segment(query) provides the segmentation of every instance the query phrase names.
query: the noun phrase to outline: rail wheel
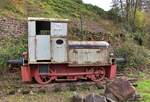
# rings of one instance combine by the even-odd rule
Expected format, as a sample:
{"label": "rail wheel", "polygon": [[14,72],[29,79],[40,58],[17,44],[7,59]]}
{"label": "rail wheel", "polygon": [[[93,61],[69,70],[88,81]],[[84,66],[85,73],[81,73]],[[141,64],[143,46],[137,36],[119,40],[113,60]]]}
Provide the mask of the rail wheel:
{"label": "rail wheel", "polygon": [[92,80],[97,82],[103,80],[105,76],[105,69],[102,67],[94,70],[94,74],[92,78]]}
{"label": "rail wheel", "polygon": [[47,84],[51,82],[54,78],[52,76],[48,75],[53,72],[53,70],[49,70],[49,72],[46,76],[46,73],[45,75],[40,73],[38,67],[35,71],[34,76],[35,80],[40,84]]}

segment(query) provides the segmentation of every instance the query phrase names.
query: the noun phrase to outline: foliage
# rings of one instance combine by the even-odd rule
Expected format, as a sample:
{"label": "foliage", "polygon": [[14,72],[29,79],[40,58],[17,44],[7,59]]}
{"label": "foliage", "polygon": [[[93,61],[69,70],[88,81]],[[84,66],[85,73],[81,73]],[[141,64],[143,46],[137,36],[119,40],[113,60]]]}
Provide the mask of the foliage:
{"label": "foliage", "polygon": [[116,51],[116,56],[119,56],[127,58],[127,63],[124,65],[119,67],[122,67],[120,68],[124,67],[137,68],[139,66],[144,65],[144,66],[149,63],[150,63],[150,51],[143,46],[138,45],[135,43],[134,43],[132,39],[125,41],[122,46],[121,48],[117,48]]}
{"label": "foliage", "polygon": [[118,14],[119,10],[119,8],[113,8],[107,12],[107,18],[112,20],[116,23],[118,23],[122,21],[122,19],[120,15]]}
{"label": "foliage", "polygon": [[89,9],[90,11],[95,13],[100,16],[103,17],[108,16],[105,14],[107,14],[104,10],[96,6],[94,6],[90,4],[85,4],[85,5],[88,11]]}
{"label": "foliage", "polygon": [[84,3],[81,1],[83,0],[73,0],[76,2],[80,4]]}
{"label": "foliage", "polygon": [[143,45],[144,41],[144,39],[145,33],[143,32],[137,32],[133,33],[133,35],[135,42],[139,45]]}
{"label": "foliage", "polygon": [[135,22],[136,28],[142,30],[145,26],[146,22],[145,21],[145,13],[143,11],[137,10],[136,13]]}
{"label": "foliage", "polygon": [[147,31],[143,37],[144,41],[143,42],[143,46],[148,47],[146,48],[150,49],[150,33],[147,33]]}
{"label": "foliage", "polygon": [[7,60],[10,59],[16,59],[20,57],[22,53],[22,52],[26,51],[27,46],[26,43],[27,45],[27,40],[25,36],[22,36],[18,38],[13,36],[4,36],[0,38],[1,42],[0,40],[0,57],[1,55],[0,60],[0,65],[1,69],[3,67],[5,67],[6,63]]}
{"label": "foliage", "polygon": [[[130,31],[131,32],[135,32],[140,29],[141,31],[142,29],[145,25],[145,20],[144,22],[145,14],[143,10],[143,9],[148,6],[149,5],[145,3],[145,5],[143,5],[143,1],[144,2],[146,1],[136,0],[114,0],[113,3],[113,9],[118,9],[114,12],[117,14],[121,15],[121,19],[123,22],[124,23],[129,26],[129,27],[126,28],[129,28],[130,27],[129,32]],[[144,8],[143,7],[144,6],[145,6]],[[127,29],[125,29],[127,30],[129,29]]]}

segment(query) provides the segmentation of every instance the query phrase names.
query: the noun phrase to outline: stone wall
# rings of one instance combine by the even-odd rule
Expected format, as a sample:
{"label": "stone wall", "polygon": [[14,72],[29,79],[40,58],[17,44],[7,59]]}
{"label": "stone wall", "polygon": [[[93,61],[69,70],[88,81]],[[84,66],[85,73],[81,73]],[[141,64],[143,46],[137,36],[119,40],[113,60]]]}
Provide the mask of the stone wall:
{"label": "stone wall", "polygon": [[0,36],[11,35],[18,36],[23,34],[27,34],[27,21],[23,20],[19,20],[14,18],[8,18],[0,17]]}

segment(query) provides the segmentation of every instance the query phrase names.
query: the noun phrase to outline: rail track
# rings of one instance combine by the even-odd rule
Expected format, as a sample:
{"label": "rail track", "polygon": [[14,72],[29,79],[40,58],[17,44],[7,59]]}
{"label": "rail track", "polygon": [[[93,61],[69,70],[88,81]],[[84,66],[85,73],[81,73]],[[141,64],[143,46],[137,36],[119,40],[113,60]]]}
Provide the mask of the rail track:
{"label": "rail track", "polygon": [[[88,89],[90,87],[95,87],[99,89],[105,89],[106,85],[113,80],[104,79],[103,81],[99,82],[88,81],[84,81],[68,82],[58,82],[45,85],[36,84],[32,84],[28,83],[29,84],[25,83],[27,84],[22,84],[22,87],[25,87],[29,89],[30,90],[37,92],[39,91],[40,93],[40,91],[49,92],[62,91],[69,90],[74,91],[79,88]],[[138,80],[135,78],[129,78],[128,81],[135,86],[136,86],[136,83],[134,83]],[[117,78],[118,78],[121,76],[119,75]]]}
{"label": "rail track", "polygon": [[[22,83],[21,80],[20,75],[20,71],[18,70],[14,70],[16,71],[9,71],[5,73],[7,74],[2,75],[3,77],[0,81],[0,82],[4,84],[0,84],[1,90],[2,88],[5,93],[5,91],[4,87],[9,87],[7,86],[11,87],[11,90],[7,93],[5,94],[12,94],[12,93],[14,94],[20,92],[18,93],[29,94],[31,91],[36,93],[37,92],[48,92],[63,91],[68,90],[75,91],[79,88],[87,89],[91,87],[94,87],[100,89],[105,89],[106,84],[112,81],[113,80],[110,80],[106,78],[103,80],[99,82],[87,81],[79,80],[81,81],[75,81],[69,82],[71,81],[67,82],[68,81],[61,82],[63,81],[59,82],[55,82],[45,85],[36,84],[36,82],[34,83],[35,82],[29,83]],[[135,78],[129,78],[128,80],[134,85],[136,86],[135,82],[138,80]],[[117,78],[122,77],[126,77],[122,74],[117,74]]]}

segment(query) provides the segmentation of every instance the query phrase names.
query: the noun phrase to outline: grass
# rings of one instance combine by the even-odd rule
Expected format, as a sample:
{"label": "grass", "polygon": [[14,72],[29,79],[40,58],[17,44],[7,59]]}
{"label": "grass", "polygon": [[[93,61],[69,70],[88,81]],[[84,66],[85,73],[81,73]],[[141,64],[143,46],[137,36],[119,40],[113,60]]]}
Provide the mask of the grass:
{"label": "grass", "polygon": [[[111,32],[115,32],[119,30],[120,26],[118,28],[116,24],[113,24],[112,20],[107,19],[107,12],[100,8],[99,7],[88,4],[86,4],[82,3],[82,0],[27,0],[23,1],[17,0],[5,0],[5,2],[1,2],[0,0],[0,18],[1,16],[8,17],[13,17],[19,19],[24,19],[30,16],[36,17],[40,17],[65,18],[72,20],[72,19],[76,18],[76,20],[80,21],[81,15],[83,16],[83,21],[86,25],[87,21],[90,25],[93,21],[95,23],[99,24],[99,27],[106,29],[106,31]],[[92,22],[90,22],[89,21],[89,20],[92,21]],[[87,29],[85,28],[85,30],[89,30]]]}
{"label": "grass", "polygon": [[32,95],[11,95],[7,97],[7,100],[6,98],[2,98],[2,100],[0,100],[0,102],[4,102],[2,101],[6,99],[7,102],[70,102],[70,98],[73,94],[73,92],[66,91],[64,92],[51,93],[41,94],[43,93],[38,94],[36,93],[35,95],[35,93]]}
{"label": "grass", "polygon": [[[23,17],[30,16],[45,16],[49,17],[53,16],[60,17],[68,17],[66,18],[74,17],[78,17],[81,15],[79,14],[84,14],[85,16],[89,18],[91,17],[93,18],[95,16],[101,16],[105,15],[105,11],[103,9],[96,7],[98,6],[94,6],[87,4],[83,4],[81,0],[39,0],[41,1],[33,0],[28,0],[24,1],[16,0],[6,0],[2,2],[0,0],[0,8],[1,10],[6,10],[11,12],[15,15],[19,15]],[[7,14],[3,13],[1,13],[1,15],[8,16]],[[25,14],[27,13],[28,15]],[[5,12],[7,11],[3,11]]]}
{"label": "grass", "polygon": [[138,85],[137,89],[139,93],[140,91],[140,93],[143,97],[144,101],[143,99],[143,102],[150,102],[150,80],[144,80],[140,81],[137,83]]}
{"label": "grass", "polygon": [[[84,88],[82,87],[78,88],[73,91],[74,90],[68,90],[70,89],[63,91],[49,92],[41,93],[25,94],[17,94],[17,93],[13,95],[8,95],[0,98],[0,102],[5,102],[3,101],[10,102],[71,102],[71,98],[74,94],[75,92],[80,94],[80,95],[84,97],[85,96],[89,94],[96,93],[94,94],[98,94],[103,93],[103,90],[92,86],[93,87],[85,86]],[[150,80],[141,80],[137,82],[138,86],[137,88],[136,86],[136,88],[138,92],[143,98],[143,100],[139,102],[150,102]]]}
{"label": "grass", "polygon": [[139,68],[143,70],[141,72],[138,68],[136,69],[129,69],[131,70],[125,69],[128,70],[123,72],[125,73],[127,77],[132,78],[136,78],[139,80],[136,82],[137,86],[136,89],[138,93],[138,95],[139,93],[141,97],[142,95],[142,101],[139,102],[150,102],[150,70],[148,65],[146,68]]}
{"label": "grass", "polygon": [[75,92],[80,94],[80,95],[84,97],[89,94],[96,93],[94,94],[98,94],[104,91],[102,89],[98,89],[93,86],[91,89],[83,89],[81,88],[74,91],[68,90],[64,91],[52,92],[41,93],[25,94],[26,95],[21,94],[9,95],[6,96],[1,98],[0,101],[1,102],[5,102],[3,101],[10,102],[71,102],[71,99]]}
{"label": "grass", "polygon": [[[77,93],[83,97],[89,94],[95,93],[96,94],[104,93],[104,90],[102,86],[101,88],[94,85],[90,85],[84,84],[81,86],[76,86],[73,84],[68,84],[70,85],[63,89],[59,89],[57,86],[57,89],[52,91],[47,91],[49,90],[48,87],[45,89],[30,88],[27,86],[23,84],[21,84],[21,78],[20,73],[12,73],[6,72],[6,73],[2,75],[1,73],[0,78],[0,83],[4,83],[2,84],[0,84],[0,102],[71,102],[71,99],[74,94]],[[58,84],[62,84],[64,83],[60,83]],[[32,95],[31,93],[32,90]]]}

